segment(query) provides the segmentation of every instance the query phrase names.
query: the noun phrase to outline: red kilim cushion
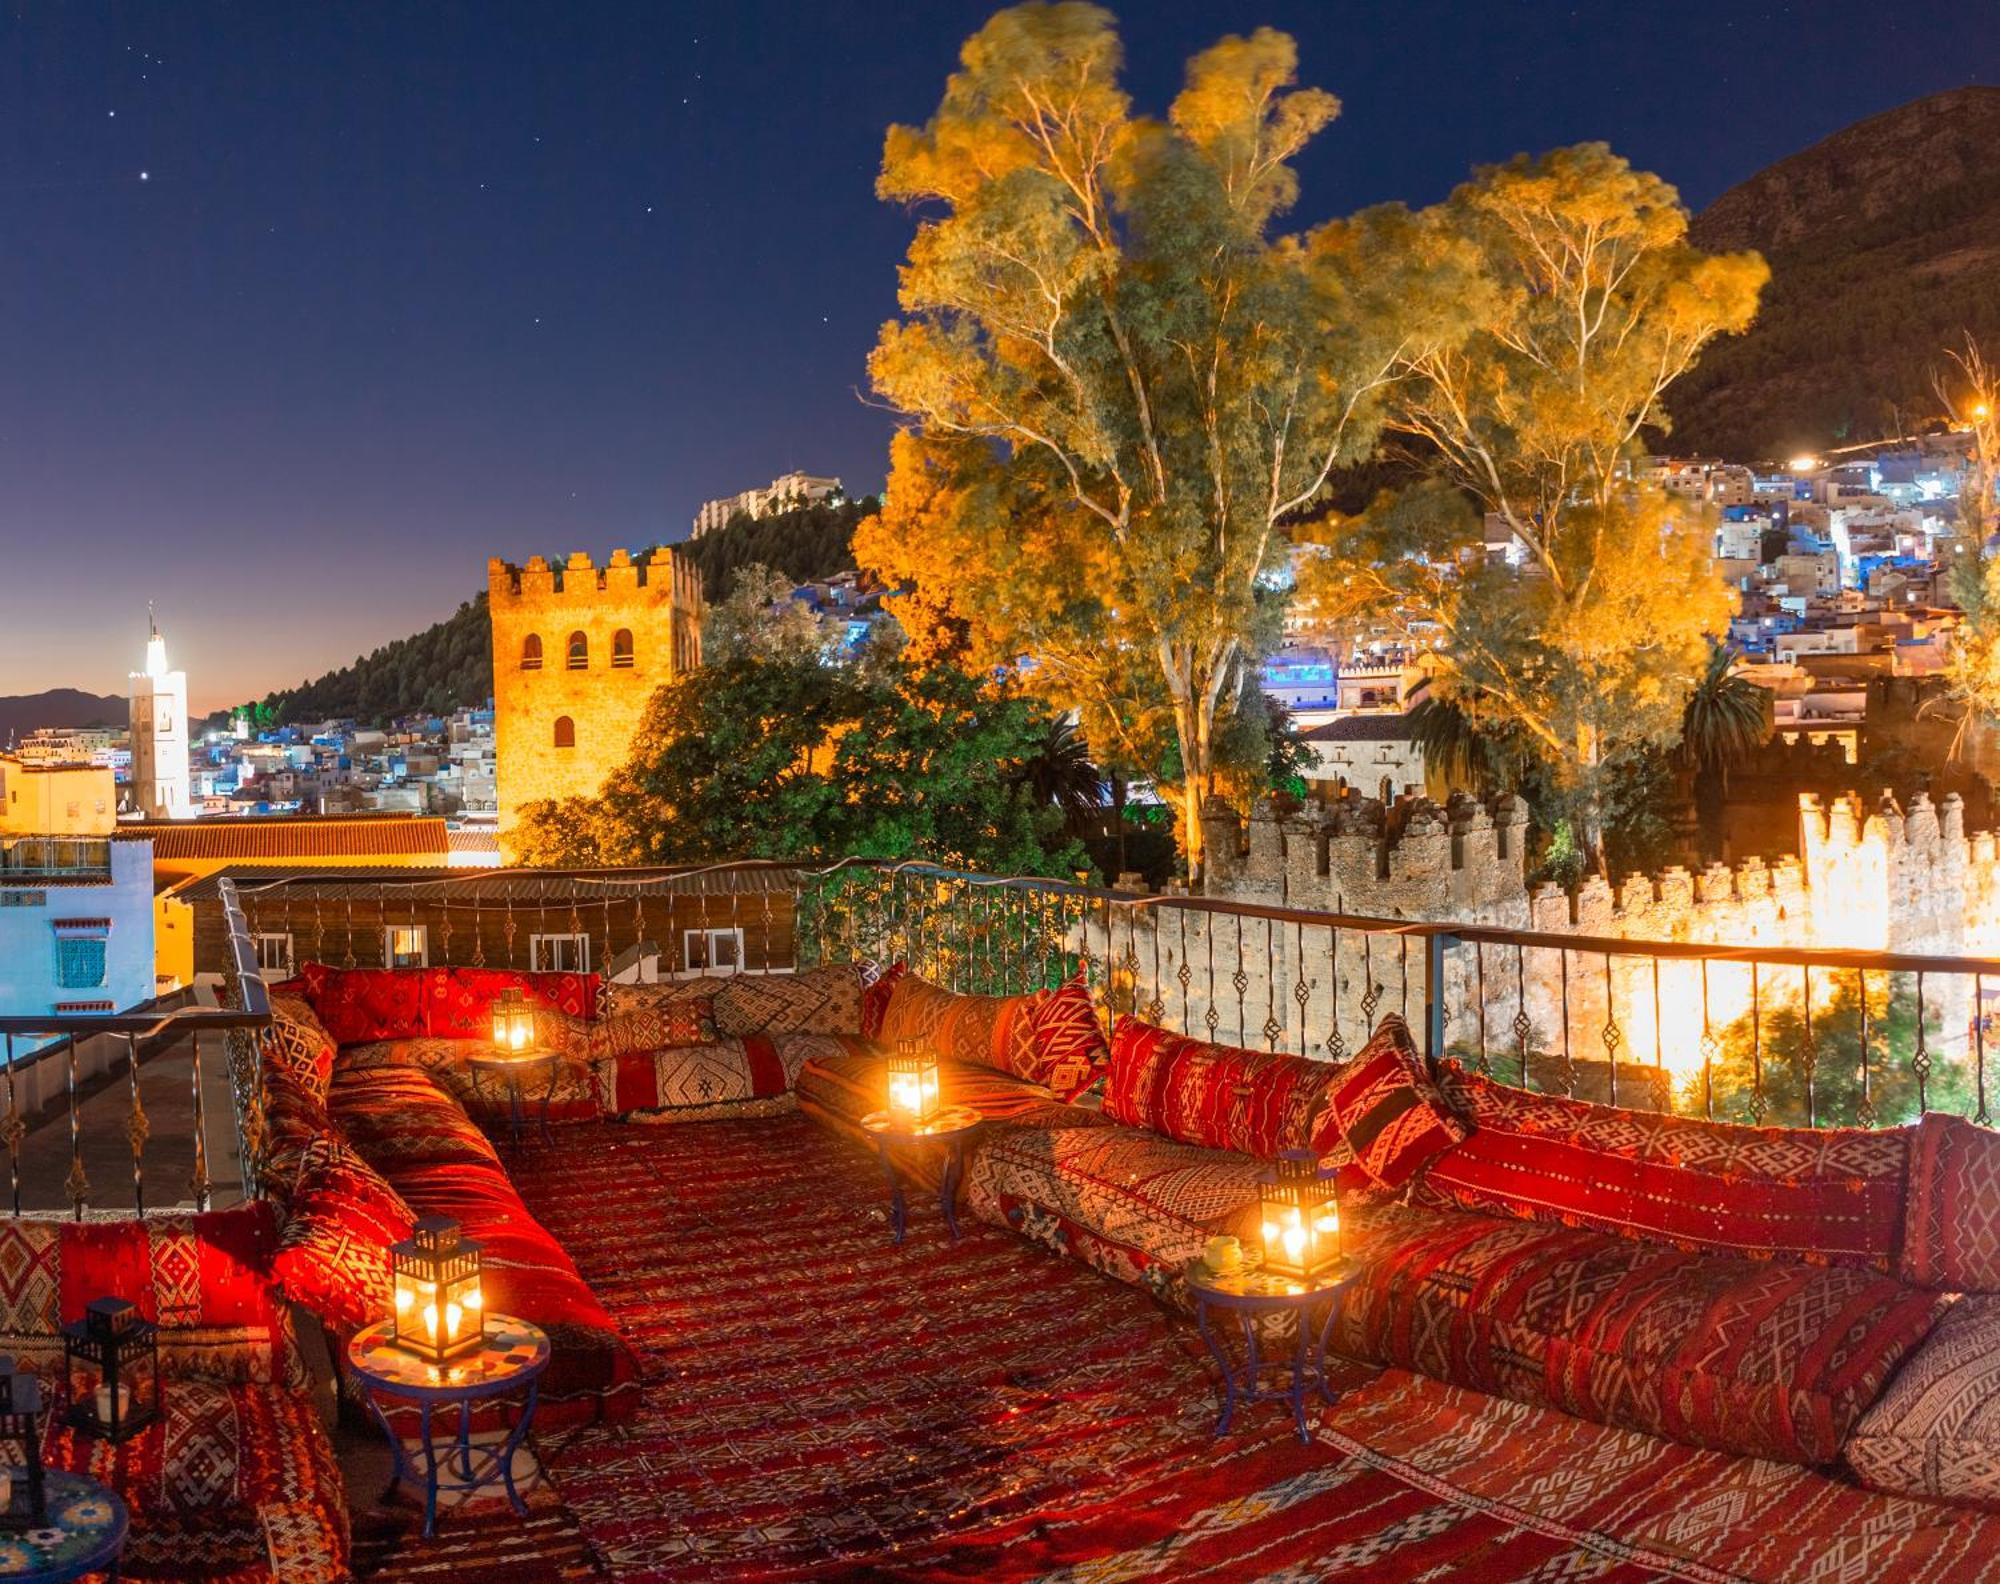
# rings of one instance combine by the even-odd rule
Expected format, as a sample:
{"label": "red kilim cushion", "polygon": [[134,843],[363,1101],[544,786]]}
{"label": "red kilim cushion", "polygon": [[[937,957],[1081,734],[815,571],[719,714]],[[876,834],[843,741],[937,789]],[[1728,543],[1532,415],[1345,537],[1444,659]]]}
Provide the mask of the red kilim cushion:
{"label": "red kilim cushion", "polygon": [[614,1014],[591,1026],[585,1054],[590,1061],[632,1054],[713,1043],[716,1039],[712,999],[704,996],[686,998]]}
{"label": "red kilim cushion", "polygon": [[878,1039],[896,983],[908,973],[907,963],[898,962],[877,971],[868,979],[863,989],[859,1035],[866,1039]]}
{"label": "red kilim cushion", "polygon": [[1110,1049],[1083,976],[1079,974],[1055,991],[1032,999],[1028,1013],[1042,1073],[1035,1079],[1050,1089],[1059,1100],[1068,1101],[1090,1089],[1110,1062]]}
{"label": "red kilim cushion", "polygon": [[527,1001],[582,1020],[593,1017],[600,983],[596,974],[519,972],[511,970],[461,967],[436,967],[424,971],[425,1032],[434,1037],[485,1040],[492,1038],[491,1005],[508,989],[518,989]]}
{"label": "red kilim cushion", "polygon": [[307,1147],[292,1191],[275,1264],[275,1276],[285,1295],[337,1328],[356,1329],[388,1316],[391,1298],[390,1246],[410,1235],[414,1217],[400,1194],[348,1146],[329,1135]]}
{"label": "red kilim cushion", "polygon": [[883,1016],[879,1040],[890,1047],[904,1040],[921,1040],[944,1059],[981,1065],[1039,1084],[1043,1064],[1029,1014],[1034,997],[957,994],[911,974],[896,980]]}
{"label": "red kilim cushion", "polygon": [[836,963],[789,974],[745,974],[726,977],[714,991],[717,1032],[727,1038],[754,1034],[772,1036],[795,1033],[854,1035],[860,1032],[862,1014],[863,972],[859,963]]}
{"label": "red kilim cushion", "polygon": [[319,963],[306,963],[301,970],[309,1002],[330,1037],[340,1046],[392,1039],[420,1037],[426,1034],[426,969],[335,969]]}
{"label": "red kilim cushion", "polygon": [[1231,1150],[1271,1160],[1282,1150],[1312,1147],[1315,1122],[1331,1085],[1344,1069],[1289,1054],[1262,1052],[1204,1042],[1122,1015],[1114,1026],[1104,1110],[1113,1120],[1148,1129],[1184,1143]]}
{"label": "red kilim cushion", "polygon": [[1955,1116],[1926,1112],[1917,1125],[1911,1143],[1907,1208],[1901,1269],[1904,1279],[1920,1285],[1962,1292],[2000,1292],[2000,1133]]}
{"label": "red kilim cushion", "polygon": [[1313,1131],[1313,1147],[1324,1157],[1344,1142],[1352,1154],[1354,1168],[1376,1186],[1396,1191],[1424,1165],[1466,1137],[1466,1128],[1453,1116],[1429,1079],[1402,1018],[1392,1015],[1383,1018],[1369,1042],[1350,1063],[1338,1069],[1326,1092],[1327,1104]]}
{"label": "red kilim cushion", "polygon": [[304,999],[285,996],[271,997],[272,1023],[258,1033],[259,1054],[267,1082],[286,1082],[306,1094],[324,1100],[335,1055],[335,1044]]}
{"label": "red kilim cushion", "polygon": [[1495,1083],[1448,1061],[1440,1071],[1440,1086],[1453,1109],[1474,1126],[1469,1140],[1431,1163],[1417,1188],[1421,1202],[1589,1227],[1694,1248],[1893,1269],[1902,1228],[1909,1130],[1758,1128],[1664,1116],[1536,1094]]}

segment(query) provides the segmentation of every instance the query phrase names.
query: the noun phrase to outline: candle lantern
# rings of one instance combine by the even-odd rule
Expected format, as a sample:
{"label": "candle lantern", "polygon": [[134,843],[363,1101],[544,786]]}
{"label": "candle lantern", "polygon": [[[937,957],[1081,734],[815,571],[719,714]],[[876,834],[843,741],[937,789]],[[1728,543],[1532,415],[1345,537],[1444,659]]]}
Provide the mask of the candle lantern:
{"label": "candle lantern", "polygon": [[483,1296],[481,1286],[481,1245],[461,1236],[459,1222],[445,1216],[429,1215],[416,1219],[409,1239],[392,1246],[391,1258],[394,1297],[393,1334],[396,1345],[439,1367],[459,1354],[478,1347],[483,1339]]}
{"label": "candle lantern", "polygon": [[492,1041],[509,1054],[524,1055],[532,1049],[536,1041],[535,1007],[518,988],[510,987],[492,1002]]}
{"label": "candle lantern", "polygon": [[888,1109],[892,1122],[904,1128],[917,1128],[930,1121],[939,1112],[941,1101],[940,1070],[936,1053],[922,1040],[905,1039],[898,1042],[896,1051],[888,1058]]}
{"label": "candle lantern", "polygon": [[65,1421],[79,1431],[112,1442],[123,1441],[142,1430],[160,1415],[160,1392],[157,1325],[141,1317],[135,1305],[118,1297],[104,1297],[89,1302],[81,1319],[63,1326],[65,1381],[70,1401]]}
{"label": "candle lantern", "polygon": [[1334,1171],[1320,1166],[1317,1156],[1310,1150],[1280,1151],[1273,1170],[1265,1176],[1259,1193],[1264,1273],[1308,1287],[1318,1287],[1335,1272],[1342,1258]]}
{"label": "candle lantern", "polygon": [[0,1471],[0,1532],[15,1532],[46,1527],[47,1517],[44,1471],[41,1459],[42,1405],[39,1381],[30,1371],[19,1369],[11,1357],[0,1356],[0,1442],[17,1442],[22,1446],[21,1478]]}

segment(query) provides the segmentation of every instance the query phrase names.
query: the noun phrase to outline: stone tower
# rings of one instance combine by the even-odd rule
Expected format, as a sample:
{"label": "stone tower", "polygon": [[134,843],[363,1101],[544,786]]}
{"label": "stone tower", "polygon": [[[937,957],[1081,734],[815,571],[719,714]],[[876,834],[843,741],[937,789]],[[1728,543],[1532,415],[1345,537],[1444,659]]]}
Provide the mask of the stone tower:
{"label": "stone tower", "polygon": [[149,608],[149,632],[145,671],[130,673],[129,706],[132,804],[142,816],[152,819],[184,819],[192,816],[186,673],[168,668],[164,640]]}
{"label": "stone tower", "polygon": [[495,558],[489,562],[499,828],[505,835],[523,805],[540,799],[592,795],[629,754],[635,731],[654,690],[700,664],[703,605],[699,572],[678,551],[664,546],[641,561],[618,549],[601,568],[579,551],[554,568],[537,556],[521,567]]}

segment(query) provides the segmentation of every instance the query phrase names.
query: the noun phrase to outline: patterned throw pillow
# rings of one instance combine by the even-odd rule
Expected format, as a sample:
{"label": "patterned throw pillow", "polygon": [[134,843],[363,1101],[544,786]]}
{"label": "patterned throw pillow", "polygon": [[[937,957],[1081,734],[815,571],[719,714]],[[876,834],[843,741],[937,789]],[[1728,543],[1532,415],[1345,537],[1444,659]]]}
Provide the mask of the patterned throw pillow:
{"label": "patterned throw pillow", "polygon": [[1907,1205],[1900,1275],[1918,1285],[1964,1292],[2000,1292],[2000,1133],[1956,1116],[1927,1112],[1920,1120],[1911,1139]]}
{"label": "patterned throw pillow", "polygon": [[354,1330],[387,1316],[391,1307],[390,1247],[410,1235],[414,1217],[403,1197],[348,1145],[325,1134],[306,1148],[291,1192],[273,1272],[283,1293],[337,1329]]}
{"label": "patterned throw pillow", "polygon": [[1062,1101],[1070,1101],[1089,1090],[1100,1078],[1110,1062],[1110,1049],[1083,976],[1079,974],[1055,991],[1031,1000],[1029,1018],[1041,1071],[1040,1081]]}
{"label": "patterned throw pillow", "polygon": [[1864,1485],[1884,1493],[2000,1508],[2000,1299],[1973,1295],[1955,1303],[1858,1424],[1842,1450],[1845,1460]]}
{"label": "patterned throw pillow", "polygon": [[392,1039],[421,1037],[427,1034],[425,993],[428,969],[338,969],[310,961],[301,968],[309,1003],[330,1037],[340,1046]]}
{"label": "patterned throw pillow", "polygon": [[879,1039],[890,1046],[907,1039],[922,1041],[942,1059],[985,1066],[1031,1082],[1042,1082],[1043,1067],[1030,1015],[1035,997],[958,994],[911,974],[897,978],[883,1014]]}
{"label": "patterned throw pillow", "polygon": [[1181,1142],[1271,1159],[1281,1150],[1311,1148],[1314,1123],[1330,1084],[1340,1077],[1342,1069],[1294,1055],[1257,1051],[1201,1041],[1122,1015],[1114,1026],[1104,1113],[1116,1121],[1148,1129]]}
{"label": "patterned throw pillow", "polygon": [[741,974],[725,978],[714,992],[714,1015],[718,1034],[731,1039],[753,1034],[776,1035],[800,1033],[856,1036],[861,1029],[863,980],[860,964],[838,963],[789,974]]}
{"label": "patterned throw pillow", "polygon": [[267,1085],[284,1083],[320,1100],[325,1099],[335,1055],[335,1043],[305,1000],[286,996],[271,997],[272,1023],[258,1033],[259,1057]]}
{"label": "patterned throw pillow", "polygon": [[1763,1128],[1695,1120],[1583,1102],[1512,1088],[1445,1062],[1438,1083],[1454,1114],[1471,1124],[1471,1137],[1432,1163],[1418,1183],[1418,1202],[1597,1229],[1693,1249],[1893,1270],[1902,1232],[1910,1129]]}
{"label": "patterned throw pillow", "polygon": [[1401,1188],[1420,1168],[1465,1138],[1467,1130],[1449,1110],[1428,1076],[1403,1020],[1394,1014],[1383,1017],[1370,1040],[1352,1061],[1335,1070],[1335,1079],[1326,1091],[1326,1107],[1313,1127],[1313,1147],[1326,1157],[1343,1144],[1352,1154],[1353,1167],[1376,1186],[1393,1191]]}
{"label": "patterned throw pillow", "polygon": [[433,1037],[480,1040],[492,1038],[492,1003],[508,990],[518,990],[527,1001],[576,1019],[588,1019],[594,1013],[600,983],[596,974],[536,972],[464,967],[435,967],[424,971],[425,1033]]}
{"label": "patterned throw pillow", "polygon": [[895,986],[908,972],[907,964],[898,961],[882,969],[869,964],[863,964],[864,983],[859,1033],[862,1038],[873,1040],[879,1038]]}
{"label": "patterned throw pillow", "polygon": [[601,1019],[636,1010],[647,1010],[685,999],[712,998],[723,980],[721,976],[704,975],[687,979],[663,981],[654,983],[621,983],[606,981],[600,988],[597,1001],[597,1016]]}
{"label": "patterned throw pillow", "polygon": [[604,1018],[589,1027],[585,1054],[590,1061],[716,1042],[712,997],[686,997],[647,1008],[639,1008]]}

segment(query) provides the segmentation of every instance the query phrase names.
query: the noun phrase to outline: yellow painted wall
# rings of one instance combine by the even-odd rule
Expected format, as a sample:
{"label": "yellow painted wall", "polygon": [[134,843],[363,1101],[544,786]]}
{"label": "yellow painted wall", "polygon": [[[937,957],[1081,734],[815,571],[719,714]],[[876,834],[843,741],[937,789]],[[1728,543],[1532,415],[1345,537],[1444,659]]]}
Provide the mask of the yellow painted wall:
{"label": "yellow painted wall", "polygon": [[90,836],[108,835],[117,828],[117,796],[114,773],[109,767],[27,765],[10,756],[0,755],[0,834]]}
{"label": "yellow painted wall", "polygon": [[163,892],[155,897],[155,945],[156,973],[163,991],[175,985],[186,986],[194,983],[194,911],[191,905]]}

